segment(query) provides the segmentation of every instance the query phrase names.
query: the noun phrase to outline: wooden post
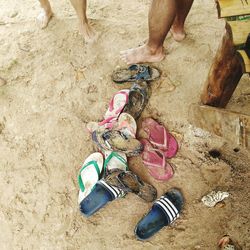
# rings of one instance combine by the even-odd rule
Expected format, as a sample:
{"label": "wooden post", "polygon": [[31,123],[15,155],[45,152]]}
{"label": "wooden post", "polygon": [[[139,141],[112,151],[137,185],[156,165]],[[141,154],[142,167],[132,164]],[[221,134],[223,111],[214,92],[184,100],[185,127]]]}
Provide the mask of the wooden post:
{"label": "wooden post", "polygon": [[202,103],[208,105],[218,107],[225,107],[229,101],[243,73],[242,67],[233,44],[232,34],[230,26],[226,23],[226,31],[223,38],[222,43],[220,47],[217,52],[209,72],[201,98]]}

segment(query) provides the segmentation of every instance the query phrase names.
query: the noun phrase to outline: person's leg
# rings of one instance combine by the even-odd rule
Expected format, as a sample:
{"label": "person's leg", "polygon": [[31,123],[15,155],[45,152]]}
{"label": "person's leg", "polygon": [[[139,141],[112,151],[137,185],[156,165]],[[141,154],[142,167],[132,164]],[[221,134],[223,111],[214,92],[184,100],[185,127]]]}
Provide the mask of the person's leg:
{"label": "person's leg", "polygon": [[37,19],[42,29],[46,27],[48,24],[50,20],[53,15],[53,14],[50,4],[48,0],[39,0],[42,10],[42,12],[38,15]]}
{"label": "person's leg", "polygon": [[186,34],[184,30],[184,24],[187,16],[190,10],[193,3],[193,0],[176,0],[176,5],[177,10],[175,19],[173,24],[171,28],[171,32],[173,36],[173,38],[177,41],[181,41],[185,38]]}
{"label": "person's leg", "polygon": [[149,38],[146,44],[134,49],[123,51],[121,53],[121,58],[128,64],[138,63],[143,62],[156,62],[161,61],[164,57],[164,51],[163,44],[167,34],[171,27],[175,18],[176,14],[176,0],[153,0],[150,9],[148,17],[149,34]]}
{"label": "person's leg", "polygon": [[95,35],[95,34],[88,23],[88,20],[86,15],[87,5],[87,0],[70,0],[77,14],[79,21],[80,31],[84,37],[85,39],[85,41],[90,41],[94,39]]}

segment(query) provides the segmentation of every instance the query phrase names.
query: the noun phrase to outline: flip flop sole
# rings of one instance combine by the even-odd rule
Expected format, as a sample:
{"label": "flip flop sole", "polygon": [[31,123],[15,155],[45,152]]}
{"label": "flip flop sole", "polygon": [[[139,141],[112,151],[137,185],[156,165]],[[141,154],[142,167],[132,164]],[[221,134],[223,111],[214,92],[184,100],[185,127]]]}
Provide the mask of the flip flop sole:
{"label": "flip flop sole", "polygon": [[140,197],[142,199],[148,202],[151,202],[155,200],[157,196],[157,190],[151,185],[141,180],[138,176],[133,173],[129,171],[125,171],[127,172],[123,172],[118,175],[119,180],[123,183],[124,186],[130,190],[130,192],[134,193]]}
{"label": "flip flop sole", "polygon": [[118,131],[114,130],[110,130],[100,131],[97,130],[92,133],[92,138],[93,140],[100,149],[105,152],[105,151],[109,150],[110,151],[115,151],[124,153],[128,156],[134,156],[139,154],[143,150],[143,146],[139,141],[134,138],[126,138]]}
{"label": "flip flop sole", "polygon": [[167,226],[177,219],[182,209],[184,203],[184,199],[182,193],[177,189],[172,189],[154,203],[151,209],[146,216],[141,219],[138,223],[135,229],[135,233],[136,237],[140,240],[145,240],[153,236],[163,228]]}
{"label": "flip flop sole", "polygon": [[146,82],[137,82],[139,83],[134,83],[132,87],[130,88],[129,95],[128,103],[124,108],[124,112],[128,113],[133,116],[135,120],[138,119],[146,106],[147,105],[150,93],[148,85]]}
{"label": "flip flop sole", "polygon": [[123,133],[127,136],[129,136],[135,138],[136,133],[137,129],[137,125],[135,120],[132,115],[123,112],[119,117],[117,122],[114,126],[114,129],[117,130],[123,131]]}
{"label": "flip flop sole", "polygon": [[[150,67],[147,65],[132,65],[128,68],[124,68],[120,69],[114,71],[111,78],[112,78],[113,81],[119,84],[127,82],[133,82],[137,80],[151,81],[155,80],[159,78],[161,74],[159,70],[158,69],[154,67]],[[148,73],[144,74],[141,74],[141,72],[137,72],[137,70],[135,70],[129,69],[134,66],[137,66],[146,68],[149,70]]]}
{"label": "flip flop sole", "polygon": [[79,193],[78,200],[79,204],[91,191],[94,187],[95,185],[98,181],[103,168],[103,157],[101,153],[96,152],[88,156],[85,160],[80,171],[78,179],[80,188]]}
{"label": "flip flop sole", "polygon": [[104,166],[105,172],[108,172],[113,169],[119,169],[123,171],[126,171],[128,167],[127,162],[127,158],[125,154],[120,152],[110,151],[105,151],[105,159]]}
{"label": "flip flop sole", "polygon": [[177,141],[175,137],[162,125],[158,123],[158,122],[151,118],[146,118],[142,123],[142,127],[143,129],[147,134],[149,142],[156,147],[164,152],[165,157],[169,159],[175,156],[179,148],[179,146]]}

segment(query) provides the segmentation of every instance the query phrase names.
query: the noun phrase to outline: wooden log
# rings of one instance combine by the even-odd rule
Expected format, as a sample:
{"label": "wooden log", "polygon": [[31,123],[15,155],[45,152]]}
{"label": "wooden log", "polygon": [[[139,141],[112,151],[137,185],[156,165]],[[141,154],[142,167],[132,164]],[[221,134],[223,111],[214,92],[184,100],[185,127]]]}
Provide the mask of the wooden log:
{"label": "wooden log", "polygon": [[204,105],[193,104],[190,108],[189,113],[189,122],[195,126],[221,137],[233,143],[233,147],[241,146],[241,147],[250,149],[250,116],[245,114],[241,114],[236,112],[229,111],[225,109],[220,109]]}
{"label": "wooden log", "polygon": [[226,17],[243,15],[247,15],[250,14],[250,4],[248,0],[216,0],[218,13],[219,18]]}
{"label": "wooden log", "polygon": [[216,54],[209,72],[201,98],[202,103],[212,106],[221,107],[225,107],[229,101],[243,73],[243,70],[235,49],[232,38],[232,32],[230,26],[226,23],[226,31],[222,40],[222,43]]}

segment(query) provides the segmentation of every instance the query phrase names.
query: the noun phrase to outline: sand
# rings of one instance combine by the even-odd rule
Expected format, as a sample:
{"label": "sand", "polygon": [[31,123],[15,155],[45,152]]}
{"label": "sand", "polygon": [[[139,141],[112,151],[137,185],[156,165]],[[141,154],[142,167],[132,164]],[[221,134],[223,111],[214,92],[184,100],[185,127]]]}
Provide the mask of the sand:
{"label": "sand", "polygon": [[[96,150],[86,129],[86,122],[101,120],[112,95],[119,89],[110,79],[111,71],[119,66],[125,66],[119,58],[119,51],[141,44],[147,37],[147,13],[149,4],[148,0],[131,1],[97,0],[89,1],[88,14],[95,30],[99,32],[99,39],[96,44],[86,45],[78,31],[76,14],[68,1],[53,0],[52,5],[55,15],[47,29],[40,31],[35,20],[40,10],[38,1],[14,1],[0,0],[0,75],[5,81],[1,79],[0,96],[0,243],[2,250],[19,249],[153,249],[161,250],[204,249],[216,249],[218,240],[225,234],[229,234],[240,243],[243,249],[250,249],[249,228],[249,201],[250,197],[249,152],[232,150],[238,146],[190,125],[188,118],[190,104],[199,102],[199,97],[211,63],[224,31],[224,21],[217,19],[216,9],[213,1],[203,0],[196,0],[186,23],[187,38],[182,43],[176,43],[169,35],[165,43],[167,57],[163,62],[154,64],[164,72],[160,80],[152,84],[152,96],[141,118],[152,116],[165,124],[177,137],[181,147],[176,157],[170,161],[175,165],[175,177],[166,183],[156,182],[148,173],[139,156],[129,159],[130,168],[143,179],[156,187],[159,196],[172,187],[180,187],[185,197],[185,207],[180,219],[170,227],[166,228],[146,242],[139,242],[134,235],[134,226],[152,205],[129,193],[126,198],[114,201],[88,219],[80,214],[77,202],[78,192],[77,175],[80,165],[88,155]],[[249,78],[244,76],[227,108],[249,112],[249,95],[250,91]],[[222,207],[208,208],[202,204],[201,197],[213,190],[229,191],[230,195]],[[214,148],[221,148],[222,155],[220,159],[211,157],[208,151]]]}

